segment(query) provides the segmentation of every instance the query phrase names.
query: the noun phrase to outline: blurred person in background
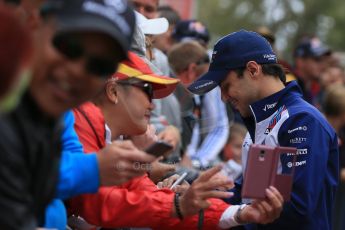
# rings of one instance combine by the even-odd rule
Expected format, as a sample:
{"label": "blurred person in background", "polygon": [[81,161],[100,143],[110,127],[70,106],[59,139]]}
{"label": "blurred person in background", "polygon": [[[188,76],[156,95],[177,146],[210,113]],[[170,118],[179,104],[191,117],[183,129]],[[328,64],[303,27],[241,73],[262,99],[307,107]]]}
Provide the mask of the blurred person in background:
{"label": "blurred person in background", "polygon": [[157,15],[157,11],[159,4],[159,0],[129,0],[133,5],[134,9],[144,16],[149,19],[155,18],[159,15]]}
{"label": "blurred person in background", "polygon": [[172,33],[172,38],[174,39],[175,43],[178,43],[191,40],[196,41],[200,44],[207,49],[208,43],[210,39],[210,35],[207,27],[201,22],[195,19],[190,19],[192,20],[183,20],[178,22],[175,27]]}
{"label": "blurred person in background", "polygon": [[320,78],[320,84],[321,84],[323,88],[327,88],[332,85],[335,84],[339,84],[341,85],[345,83],[345,75],[344,68],[338,65],[334,65],[329,67],[323,72],[321,77]]}
{"label": "blurred person in background", "polygon": [[169,27],[167,31],[165,33],[158,35],[155,36],[153,43],[154,47],[160,50],[164,53],[166,54],[171,48],[174,43],[172,36],[172,33],[177,23],[179,23],[181,19],[177,11],[172,8],[172,7],[166,5],[164,6],[159,6],[157,12],[158,10],[158,15],[159,17],[163,17],[167,19],[169,23]]}
{"label": "blurred person in background", "polygon": [[[174,27],[172,31],[171,36],[172,46],[181,42],[193,40],[201,44],[204,48],[209,40],[209,34],[208,30],[204,24],[194,19],[189,20],[179,20]],[[188,91],[185,86],[179,85],[176,90],[175,94],[177,97],[181,107],[182,126],[183,124],[182,141],[183,151],[186,152],[186,150],[191,141],[194,126],[195,122],[195,115],[193,114],[194,106],[193,96]],[[171,72],[175,75],[177,74],[174,71]]]}
{"label": "blurred person in background", "polygon": [[240,177],[242,173],[242,145],[247,132],[246,128],[243,124],[239,123],[233,123],[230,127],[230,132],[228,140],[225,146],[221,155],[222,161],[226,162],[225,163],[223,168],[223,172],[231,179],[234,181]]}
{"label": "blurred person in background", "polygon": [[321,105],[324,99],[324,96],[325,92],[330,86],[335,85],[344,85],[345,81],[345,73],[343,68],[338,64],[335,64],[331,65],[322,72],[320,76],[320,90],[315,99],[315,106],[320,109],[322,110]]}
{"label": "blurred person in background", "polygon": [[[191,165],[196,168],[206,168],[211,165],[223,148],[228,138],[229,130],[229,123],[224,103],[221,101],[220,94],[220,90],[217,89],[200,97],[197,95],[193,97],[194,104],[193,113],[195,117],[195,124],[192,129],[192,136],[184,157],[184,161],[187,165]],[[209,66],[209,57],[204,47],[195,41],[186,41],[178,44],[173,47],[168,54],[169,63],[177,77],[180,79],[182,84],[186,87],[200,76],[206,72]]]}
{"label": "blurred person in background", "polygon": [[329,48],[322,43],[319,38],[315,37],[307,37],[302,39],[297,45],[294,51],[294,72],[296,76],[298,83],[302,90],[304,99],[311,104],[315,104],[315,96],[319,93],[320,89],[319,81],[321,73],[325,70],[325,63],[328,63],[328,58],[332,52]]}
{"label": "blurred person in background", "polygon": [[338,189],[335,198],[335,202],[333,220],[333,230],[343,230],[345,227],[345,86],[342,84],[336,84],[328,87],[325,91],[321,106],[322,111],[325,115],[327,119],[332,126],[338,134],[339,151],[340,167],[340,181]]}
{"label": "blurred person in background", "polygon": [[[147,56],[150,61],[161,71],[168,76],[170,74],[169,67],[166,56],[162,51],[153,46],[157,35],[161,35],[168,32],[169,26],[169,20],[168,23],[168,27],[162,31],[161,28],[165,27],[166,22],[160,24],[158,23],[145,31],[144,32],[145,28],[141,28],[146,36],[146,40]],[[163,17],[159,16],[157,11],[159,4],[159,0],[130,0],[133,4],[136,11],[147,19],[154,19],[159,17],[161,18]],[[144,18],[143,17],[139,17],[139,20]]]}

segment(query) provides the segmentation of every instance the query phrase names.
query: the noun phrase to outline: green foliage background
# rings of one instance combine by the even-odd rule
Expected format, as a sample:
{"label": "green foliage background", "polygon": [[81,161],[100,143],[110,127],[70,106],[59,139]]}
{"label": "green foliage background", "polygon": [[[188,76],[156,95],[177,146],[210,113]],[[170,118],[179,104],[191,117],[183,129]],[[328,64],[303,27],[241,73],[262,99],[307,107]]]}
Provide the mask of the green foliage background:
{"label": "green foliage background", "polygon": [[220,37],[242,28],[253,30],[259,26],[266,26],[275,34],[277,39],[276,46],[280,55],[290,61],[293,48],[300,37],[304,35],[316,35],[334,50],[339,51],[345,51],[345,0],[242,0],[197,0],[197,13],[198,17],[202,22],[206,23],[212,35],[212,41],[214,42]]}

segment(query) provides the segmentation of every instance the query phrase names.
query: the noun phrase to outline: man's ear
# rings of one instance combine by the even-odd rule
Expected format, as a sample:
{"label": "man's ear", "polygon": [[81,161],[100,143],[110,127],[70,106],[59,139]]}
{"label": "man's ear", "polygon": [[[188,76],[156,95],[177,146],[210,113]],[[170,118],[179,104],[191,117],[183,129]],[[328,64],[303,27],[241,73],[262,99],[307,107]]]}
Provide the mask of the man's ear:
{"label": "man's ear", "polygon": [[115,82],[110,82],[106,85],[105,92],[106,90],[106,95],[108,99],[111,103],[116,104],[118,103],[118,84]]}
{"label": "man's ear", "polygon": [[253,61],[249,61],[246,66],[247,69],[251,77],[257,77],[260,73],[261,71],[261,67],[257,62]]}

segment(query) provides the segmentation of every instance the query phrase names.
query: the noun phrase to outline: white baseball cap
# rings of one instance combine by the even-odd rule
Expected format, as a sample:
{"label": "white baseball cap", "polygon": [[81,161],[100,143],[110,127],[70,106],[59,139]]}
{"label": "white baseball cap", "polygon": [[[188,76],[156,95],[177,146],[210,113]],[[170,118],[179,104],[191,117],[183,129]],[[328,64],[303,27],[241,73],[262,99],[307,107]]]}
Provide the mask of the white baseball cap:
{"label": "white baseball cap", "polygon": [[160,18],[148,19],[144,16],[136,11],[135,12],[136,18],[136,22],[139,27],[143,32],[146,35],[156,35],[164,33],[168,30],[169,24],[168,20],[167,19],[162,17]]}

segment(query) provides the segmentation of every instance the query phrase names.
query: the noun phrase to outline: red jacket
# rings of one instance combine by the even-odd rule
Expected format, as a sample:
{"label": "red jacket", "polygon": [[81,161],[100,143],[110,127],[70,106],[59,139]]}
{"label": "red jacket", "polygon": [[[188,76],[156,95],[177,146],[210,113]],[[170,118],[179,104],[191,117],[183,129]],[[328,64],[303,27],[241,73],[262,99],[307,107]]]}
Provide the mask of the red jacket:
{"label": "red jacket", "polygon": [[[197,229],[198,215],[187,217],[182,221],[177,218],[171,217],[173,204],[174,192],[168,189],[157,189],[156,185],[145,175],[134,179],[120,186],[104,187],[100,187],[98,193],[92,194],[82,195],[72,199],[70,203],[70,208],[71,214],[76,214],[82,217],[91,224],[108,228],[131,227],[149,227],[155,229]],[[103,115],[100,109],[91,103],[86,103],[78,109],[74,109],[75,123],[75,129],[83,146],[86,153],[97,152],[105,145],[105,123]],[[205,211],[203,229],[217,229],[219,219],[224,210],[228,207],[228,204],[218,199],[210,199],[212,205]],[[88,122],[83,113],[88,117]],[[93,128],[89,124],[92,123]]]}

